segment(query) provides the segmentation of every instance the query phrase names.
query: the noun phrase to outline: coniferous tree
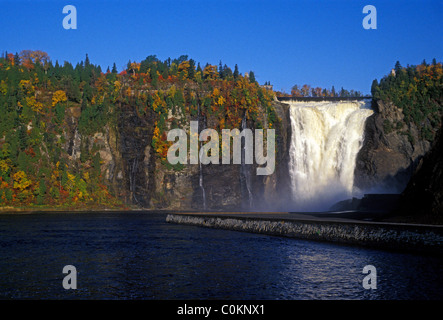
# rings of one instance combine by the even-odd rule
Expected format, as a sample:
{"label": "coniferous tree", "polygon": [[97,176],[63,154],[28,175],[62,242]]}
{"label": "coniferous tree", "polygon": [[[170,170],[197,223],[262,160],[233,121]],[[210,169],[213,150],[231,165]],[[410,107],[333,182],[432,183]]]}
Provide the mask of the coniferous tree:
{"label": "coniferous tree", "polygon": [[256,83],[256,80],[255,75],[253,71],[250,71],[249,75],[249,79],[250,83]]}
{"label": "coniferous tree", "polygon": [[89,54],[86,54],[85,63],[84,62],[85,67],[89,67],[90,63],[90,61],[88,55]]}
{"label": "coniferous tree", "polygon": [[238,66],[236,63],[234,71],[233,76],[235,80],[239,77],[239,73]]}
{"label": "coniferous tree", "polygon": [[115,61],[112,68],[112,71],[111,72],[115,74],[118,72],[117,69]]}
{"label": "coniferous tree", "polygon": [[188,77],[188,78],[192,80],[195,78],[195,71],[196,73],[195,66],[195,60],[191,59],[189,60]]}
{"label": "coniferous tree", "polygon": [[233,75],[232,70],[225,64],[223,67],[223,74],[225,75],[223,75],[225,79],[231,80]]}
{"label": "coniferous tree", "polygon": [[18,53],[16,53],[14,57],[14,64],[18,66],[19,65],[20,65],[21,60]]}
{"label": "coniferous tree", "polygon": [[371,94],[373,98],[376,98],[376,91],[378,86],[378,82],[377,79],[374,79],[371,86]]}
{"label": "coniferous tree", "polygon": [[398,75],[402,68],[402,67],[399,61],[397,61],[395,65],[394,69],[396,73],[396,75]]}
{"label": "coniferous tree", "polygon": [[223,69],[224,71],[223,67],[222,62],[220,59],[218,70],[219,76],[222,79],[224,79],[224,73]]}

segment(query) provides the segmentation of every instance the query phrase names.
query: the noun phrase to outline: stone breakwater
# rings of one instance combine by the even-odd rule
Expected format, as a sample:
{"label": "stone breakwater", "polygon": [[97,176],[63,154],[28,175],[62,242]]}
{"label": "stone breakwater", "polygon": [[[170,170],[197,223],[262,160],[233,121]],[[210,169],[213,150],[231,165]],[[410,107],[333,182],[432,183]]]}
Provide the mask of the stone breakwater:
{"label": "stone breakwater", "polygon": [[247,217],[219,216],[183,214],[167,214],[166,222],[239,231],[318,241],[326,241],[338,243],[373,247],[385,249],[402,250],[425,253],[443,254],[443,228],[438,226],[412,225],[355,221],[357,222],[319,221]]}

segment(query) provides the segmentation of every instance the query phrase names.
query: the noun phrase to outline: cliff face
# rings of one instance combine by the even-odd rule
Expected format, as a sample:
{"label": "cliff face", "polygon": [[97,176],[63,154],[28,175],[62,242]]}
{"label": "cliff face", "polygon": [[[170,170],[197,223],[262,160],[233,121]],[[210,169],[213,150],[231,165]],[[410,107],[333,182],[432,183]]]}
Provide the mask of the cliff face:
{"label": "cliff face", "polygon": [[[288,106],[274,101],[273,106],[278,118],[275,127],[276,133],[275,137],[276,155],[274,173],[268,176],[260,176],[256,174],[257,164],[243,165],[234,164],[184,165],[179,169],[169,166],[159,159],[152,146],[154,118],[151,114],[140,115],[134,107],[123,105],[117,126],[107,125],[102,132],[86,138],[90,146],[94,145],[99,148],[100,152],[102,174],[113,193],[126,203],[154,209],[193,210],[261,210],[271,209],[275,210],[284,205],[282,194],[289,187],[288,172],[288,156],[290,129]],[[66,147],[74,157],[79,157],[81,153],[80,147],[82,138],[78,133],[78,115],[73,111],[67,114],[69,127],[66,131]],[[200,119],[200,125],[207,126],[211,121],[211,117]],[[254,130],[253,123],[248,121],[246,127]]]}
{"label": "cliff face", "polygon": [[407,186],[401,196],[398,208],[393,212],[398,215],[410,215],[416,218],[419,217],[422,222],[443,222],[443,133],[441,129],[431,148],[430,152],[423,157]]}
{"label": "cliff face", "polygon": [[[365,126],[365,137],[363,145],[357,157],[355,173],[355,186],[363,190],[376,193],[399,193],[403,191],[412,175],[420,160],[430,149],[430,142],[421,138],[418,129],[414,124],[410,124],[407,129],[408,135],[401,132],[407,127],[404,123],[402,110],[394,105],[377,99],[373,104],[374,114],[367,119]],[[394,131],[389,125],[395,123],[397,126]]]}
{"label": "cliff face", "polygon": [[[107,125],[101,133],[82,138],[77,129],[79,110],[72,108],[67,110],[66,117],[68,126],[65,131],[65,148],[73,160],[79,158],[82,150],[81,145],[87,140],[87,145],[99,147],[101,162],[101,172],[112,192],[126,203],[152,209],[193,210],[287,210],[285,197],[290,189],[289,170],[289,151],[291,132],[288,105],[274,101],[272,105],[277,115],[275,142],[276,149],[275,172],[268,176],[260,176],[256,174],[257,165],[213,165],[184,165],[178,169],[167,165],[160,159],[152,146],[154,122],[155,117],[151,114],[140,115],[134,107],[127,105],[122,107],[117,125]],[[417,168],[421,168],[419,173],[415,174],[404,194],[411,199],[427,199],[433,203],[434,210],[441,210],[441,175],[437,164],[443,162],[438,156],[441,146],[441,134],[435,141],[432,153],[424,160],[423,156],[431,149],[431,142],[420,139],[417,128],[412,125],[409,129],[410,137],[397,131],[386,132],[385,120],[395,123],[403,120],[402,110],[382,101],[373,101],[374,114],[367,119],[365,127],[365,139],[357,158],[355,174],[355,185],[366,192],[392,192],[399,193],[403,191]],[[201,117],[199,126],[210,127],[212,118]],[[254,125],[252,121],[247,121],[246,127],[252,129]],[[188,124],[191,119],[185,118]],[[429,208],[423,204],[422,208]]]}

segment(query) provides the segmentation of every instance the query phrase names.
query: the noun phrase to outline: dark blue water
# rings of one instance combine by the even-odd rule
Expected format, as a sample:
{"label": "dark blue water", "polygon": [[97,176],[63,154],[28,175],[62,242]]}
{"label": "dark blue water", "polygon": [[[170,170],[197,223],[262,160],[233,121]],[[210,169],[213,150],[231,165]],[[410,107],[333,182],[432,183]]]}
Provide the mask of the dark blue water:
{"label": "dark blue water", "polygon": [[[139,213],[56,213],[0,215],[0,298],[5,299],[279,299],[441,299],[443,295],[442,258],[384,251],[237,232],[171,224],[165,223],[165,214]],[[77,273],[77,290],[65,290],[61,284],[65,276],[62,272],[64,265],[75,265]],[[365,275],[361,273],[365,265],[374,265],[377,270],[377,289],[363,289],[362,282]]]}

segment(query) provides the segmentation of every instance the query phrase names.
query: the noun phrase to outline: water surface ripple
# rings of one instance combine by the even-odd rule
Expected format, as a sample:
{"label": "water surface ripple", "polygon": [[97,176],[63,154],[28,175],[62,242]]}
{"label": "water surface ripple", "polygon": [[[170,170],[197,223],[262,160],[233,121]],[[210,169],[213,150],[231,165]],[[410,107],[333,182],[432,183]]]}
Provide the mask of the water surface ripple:
{"label": "water surface ripple", "polygon": [[[166,214],[139,212],[108,212],[104,213],[58,213],[4,214],[0,215],[0,299],[7,299],[358,299],[443,299],[442,258],[413,254],[400,253],[254,234],[165,223]],[[77,273],[77,290],[65,290],[61,284],[65,276],[62,272],[64,265],[75,265]],[[363,267],[370,264],[377,268],[377,290],[367,290],[363,288]]]}

